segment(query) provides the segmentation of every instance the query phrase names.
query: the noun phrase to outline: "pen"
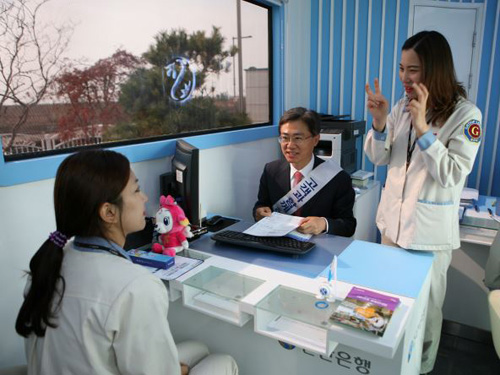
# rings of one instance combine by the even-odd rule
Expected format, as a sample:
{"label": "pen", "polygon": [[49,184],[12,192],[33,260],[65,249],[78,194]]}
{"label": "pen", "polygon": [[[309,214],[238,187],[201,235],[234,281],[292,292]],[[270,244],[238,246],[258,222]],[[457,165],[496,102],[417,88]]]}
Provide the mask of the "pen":
{"label": "pen", "polygon": [[334,254],[333,265],[334,283],[333,292],[335,299],[337,296],[337,256],[335,255]]}

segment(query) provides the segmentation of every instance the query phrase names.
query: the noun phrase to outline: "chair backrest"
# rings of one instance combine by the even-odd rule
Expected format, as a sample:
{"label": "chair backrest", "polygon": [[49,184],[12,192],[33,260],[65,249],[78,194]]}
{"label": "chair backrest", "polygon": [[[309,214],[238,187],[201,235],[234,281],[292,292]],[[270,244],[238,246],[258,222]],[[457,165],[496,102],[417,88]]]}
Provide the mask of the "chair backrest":
{"label": "chair backrest", "polygon": [[500,230],[498,230],[495,238],[490,248],[489,252],[489,256],[486,264],[485,271],[485,280],[484,282],[487,287],[491,289],[500,289]]}
{"label": "chair backrest", "polygon": [[489,305],[490,318],[492,333],[493,342],[498,356],[500,357],[500,290],[495,290],[490,292],[488,297]]}

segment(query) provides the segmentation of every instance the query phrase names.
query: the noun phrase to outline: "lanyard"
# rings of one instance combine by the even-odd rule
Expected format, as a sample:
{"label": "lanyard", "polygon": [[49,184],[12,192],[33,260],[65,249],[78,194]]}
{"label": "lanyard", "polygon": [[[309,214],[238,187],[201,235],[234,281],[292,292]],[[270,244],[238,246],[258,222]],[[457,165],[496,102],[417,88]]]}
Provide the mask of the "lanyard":
{"label": "lanyard", "polygon": [[98,245],[94,244],[90,244],[78,242],[74,242],[74,245],[79,247],[91,249],[96,250],[101,250],[106,251],[114,255],[121,257],[126,258],[125,256],[115,249],[108,247]]}
{"label": "lanyard", "polygon": [[413,128],[412,122],[410,122],[410,126],[408,140],[407,151],[407,155],[406,168],[407,170],[410,164],[412,155],[416,144],[417,139],[416,135],[415,138],[412,144],[411,139]]}

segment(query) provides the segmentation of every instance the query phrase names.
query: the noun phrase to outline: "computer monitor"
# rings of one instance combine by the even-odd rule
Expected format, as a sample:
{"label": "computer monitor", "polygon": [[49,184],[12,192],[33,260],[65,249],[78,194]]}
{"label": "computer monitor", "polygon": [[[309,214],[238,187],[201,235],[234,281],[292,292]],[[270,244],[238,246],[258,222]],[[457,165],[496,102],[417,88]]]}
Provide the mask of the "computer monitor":
{"label": "computer monitor", "polygon": [[164,195],[172,195],[183,209],[187,217],[192,225],[199,225],[200,221],[199,202],[199,149],[184,140],[177,140],[175,152],[172,162],[171,172],[160,176],[160,192]]}

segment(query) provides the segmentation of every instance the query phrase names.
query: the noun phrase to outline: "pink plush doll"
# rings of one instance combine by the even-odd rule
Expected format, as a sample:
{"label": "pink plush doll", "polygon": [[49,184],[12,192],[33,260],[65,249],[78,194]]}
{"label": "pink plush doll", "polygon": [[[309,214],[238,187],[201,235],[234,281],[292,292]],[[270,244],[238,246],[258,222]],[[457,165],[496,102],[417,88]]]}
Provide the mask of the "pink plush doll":
{"label": "pink plush doll", "polygon": [[181,208],[169,194],[167,197],[163,196],[160,197],[160,207],[156,214],[156,219],[155,230],[159,235],[159,243],[154,243],[151,250],[156,253],[162,253],[166,255],[173,256],[178,252],[188,248],[188,241],[185,239],[193,237],[191,232],[189,222]]}

